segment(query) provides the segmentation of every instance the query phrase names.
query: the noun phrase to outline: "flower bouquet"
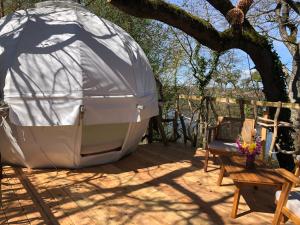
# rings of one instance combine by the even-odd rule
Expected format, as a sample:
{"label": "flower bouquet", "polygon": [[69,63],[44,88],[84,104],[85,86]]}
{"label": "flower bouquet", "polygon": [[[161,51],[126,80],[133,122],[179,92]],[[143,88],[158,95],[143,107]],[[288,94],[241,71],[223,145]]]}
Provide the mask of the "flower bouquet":
{"label": "flower bouquet", "polygon": [[238,139],[236,143],[237,143],[238,151],[242,154],[246,155],[246,168],[249,169],[253,169],[255,165],[254,163],[256,155],[259,155],[261,152],[262,147],[261,142],[259,138],[256,138],[255,141],[253,141],[249,143],[243,142],[239,139]]}

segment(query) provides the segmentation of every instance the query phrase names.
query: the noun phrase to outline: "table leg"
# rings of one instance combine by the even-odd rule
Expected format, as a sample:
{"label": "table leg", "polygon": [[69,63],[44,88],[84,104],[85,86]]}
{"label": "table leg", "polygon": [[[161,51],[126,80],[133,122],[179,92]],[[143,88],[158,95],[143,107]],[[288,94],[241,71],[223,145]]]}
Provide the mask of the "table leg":
{"label": "table leg", "polygon": [[222,163],[221,166],[219,176],[217,183],[218,186],[221,186],[222,182],[225,172],[225,167]]}
{"label": "table leg", "polygon": [[239,202],[240,198],[240,188],[241,188],[239,184],[236,184],[236,190],[235,188],[234,198],[232,210],[231,215],[232,218],[236,218],[237,213],[238,209]]}

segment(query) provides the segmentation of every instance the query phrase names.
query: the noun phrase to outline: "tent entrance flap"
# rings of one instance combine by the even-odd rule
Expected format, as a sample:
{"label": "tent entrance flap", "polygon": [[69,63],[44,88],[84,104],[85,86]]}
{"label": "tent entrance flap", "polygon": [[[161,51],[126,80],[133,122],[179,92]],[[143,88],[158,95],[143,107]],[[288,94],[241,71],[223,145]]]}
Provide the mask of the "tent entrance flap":
{"label": "tent entrance flap", "polygon": [[118,124],[108,124],[86,125],[82,126],[82,140],[80,156],[88,156],[97,154],[101,154],[116,151],[121,151],[129,126],[129,123],[122,123]]}

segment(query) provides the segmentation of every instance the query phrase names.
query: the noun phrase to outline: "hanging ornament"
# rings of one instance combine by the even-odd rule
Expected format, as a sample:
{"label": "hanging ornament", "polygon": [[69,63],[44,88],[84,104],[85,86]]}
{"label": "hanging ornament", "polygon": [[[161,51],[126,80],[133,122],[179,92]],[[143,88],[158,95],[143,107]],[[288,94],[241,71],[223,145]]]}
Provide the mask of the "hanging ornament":
{"label": "hanging ornament", "polygon": [[227,16],[227,18],[229,22],[232,26],[241,26],[243,24],[244,20],[244,14],[242,10],[238,8],[237,9],[236,7],[228,11]]}
{"label": "hanging ornament", "polygon": [[239,0],[236,7],[242,10],[245,16],[246,14],[250,8],[251,4],[252,6],[253,0]]}

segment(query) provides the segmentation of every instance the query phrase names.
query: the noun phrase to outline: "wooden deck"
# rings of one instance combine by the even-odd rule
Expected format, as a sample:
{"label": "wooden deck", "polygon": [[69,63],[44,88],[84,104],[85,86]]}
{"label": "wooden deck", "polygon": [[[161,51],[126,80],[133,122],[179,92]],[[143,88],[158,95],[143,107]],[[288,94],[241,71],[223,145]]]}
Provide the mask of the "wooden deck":
{"label": "wooden deck", "polygon": [[26,169],[14,168],[8,166],[4,168],[4,178],[2,182],[2,205],[0,213],[0,224],[90,224],[147,224],[151,225],[162,224],[176,224],[180,225],[189,224],[270,224],[275,210],[274,201],[274,190],[255,189],[251,188],[245,191],[242,195],[237,219],[231,219],[230,215],[233,198],[234,186],[229,178],[225,177],[223,181],[223,186],[219,187],[216,184],[219,172],[218,165],[209,164],[209,173],[203,173],[204,152],[200,151],[195,152],[191,148],[176,144],[170,144],[167,148],[160,144],[141,145],[137,151],[116,163],[78,170],[37,170],[27,171]]}

